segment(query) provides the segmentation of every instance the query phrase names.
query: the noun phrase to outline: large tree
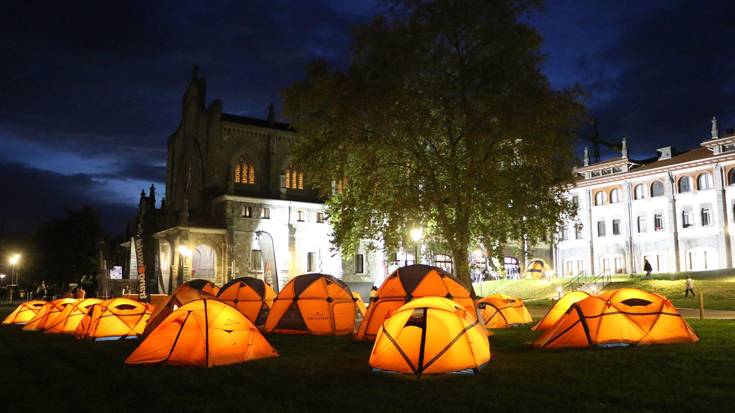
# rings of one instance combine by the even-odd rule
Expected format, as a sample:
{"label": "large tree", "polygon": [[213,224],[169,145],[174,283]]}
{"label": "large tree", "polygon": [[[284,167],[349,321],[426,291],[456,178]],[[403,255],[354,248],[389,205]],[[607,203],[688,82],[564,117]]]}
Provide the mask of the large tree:
{"label": "large tree", "polygon": [[[385,2],[384,12],[370,23],[355,28],[350,66],[342,70],[331,68],[324,60],[311,63],[307,77],[284,91],[286,116],[299,133],[295,151],[311,182],[330,197],[327,204],[336,244],[349,253],[361,239],[377,239],[389,250],[405,244],[409,228],[421,225],[452,254],[456,276],[470,285],[468,250],[474,242],[482,242],[496,254],[507,241],[526,239],[532,244],[556,226],[562,215],[571,212],[571,205],[563,196],[566,185],[572,182],[573,139],[582,111],[576,89],[554,90],[541,71],[540,36],[523,20],[540,2],[517,0],[394,0]],[[335,180],[346,180],[345,190],[332,194]]]}

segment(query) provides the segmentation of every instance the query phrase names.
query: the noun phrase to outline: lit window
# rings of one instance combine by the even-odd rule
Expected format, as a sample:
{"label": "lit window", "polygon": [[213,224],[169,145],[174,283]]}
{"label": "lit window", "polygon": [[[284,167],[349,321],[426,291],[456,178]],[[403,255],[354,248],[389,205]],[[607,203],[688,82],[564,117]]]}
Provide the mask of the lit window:
{"label": "lit window", "polygon": [[234,182],[241,184],[255,184],[255,170],[253,162],[245,158],[241,158],[235,163],[234,170]]}
{"label": "lit window", "polygon": [[287,189],[298,190],[304,190],[303,185],[304,175],[302,171],[294,166],[293,164],[289,164],[284,172],[285,182],[285,186]]}
{"label": "lit window", "polygon": [[686,193],[691,191],[691,178],[687,176],[683,176],[685,177],[680,178],[678,185],[678,192],[681,193]]}
{"label": "lit window", "polygon": [[620,235],[620,220],[618,219],[614,219],[612,222],[612,231],[613,235]]}
{"label": "lit window", "polygon": [[583,228],[583,224],[581,222],[577,222],[575,225],[575,238],[578,240],[583,238],[583,234],[582,232]]}
{"label": "lit window", "polygon": [[323,223],[324,221],[324,213],[322,212],[317,212],[316,217],[317,224],[318,223]]}
{"label": "lit window", "polygon": [[728,171],[728,184],[731,185],[735,185],[735,168],[733,168]]}
{"label": "lit window", "polygon": [[701,211],[701,216],[702,226],[710,226],[712,223],[711,210],[708,208],[703,208]]}
{"label": "lit window", "polygon": [[644,199],[645,195],[645,191],[644,186],[645,185],[639,184],[634,187],[634,199],[637,200]]}
{"label": "lit window", "polygon": [[241,206],[240,215],[242,217],[251,217],[252,215],[252,208],[249,206]]}
{"label": "lit window", "polygon": [[637,219],[637,225],[638,233],[642,233],[647,231],[647,226],[646,217],[644,216],[639,216]]}
{"label": "lit window", "polygon": [[697,189],[700,190],[707,190],[712,188],[712,175],[708,173],[704,173],[700,175],[699,175],[697,179]]}
{"label": "lit window", "polygon": [[664,194],[664,186],[662,182],[660,181],[656,181],[651,184],[650,194],[651,192],[651,197],[656,197],[665,195]]}
{"label": "lit window", "polygon": [[595,205],[599,206],[600,205],[604,205],[605,201],[605,192],[603,191],[598,191],[595,195]]}
{"label": "lit window", "polygon": [[691,211],[687,210],[683,210],[685,211],[682,211],[682,228],[686,228],[691,226]]}
{"label": "lit window", "polygon": [[270,217],[270,209],[265,207],[262,207],[261,210],[261,218],[264,219],[269,219]]}
{"label": "lit window", "polygon": [[610,191],[610,203],[617,203],[621,202],[621,193],[620,189],[617,188]]}
{"label": "lit window", "polygon": [[343,193],[348,181],[347,176],[343,178],[335,181],[335,189],[337,193]]}
{"label": "lit window", "polygon": [[597,229],[598,237],[604,237],[606,234],[605,222],[603,221],[598,221],[597,224]]}
{"label": "lit window", "polygon": [[663,217],[661,213],[658,213],[654,215],[654,227],[655,231],[663,231],[664,228],[663,223]]}

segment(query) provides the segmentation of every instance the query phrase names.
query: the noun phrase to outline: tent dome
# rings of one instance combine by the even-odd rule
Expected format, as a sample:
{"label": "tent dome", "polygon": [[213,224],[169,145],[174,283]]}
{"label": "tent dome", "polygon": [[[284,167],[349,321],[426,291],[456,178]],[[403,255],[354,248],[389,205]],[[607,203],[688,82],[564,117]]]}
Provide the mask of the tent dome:
{"label": "tent dome", "polygon": [[172,365],[210,367],[245,362],[251,360],[279,356],[276,352],[253,324],[238,310],[222,302],[212,299],[199,299],[188,303],[174,310],[149,334],[126,360],[125,364],[139,364],[162,363]]}
{"label": "tent dome", "polygon": [[43,330],[47,324],[51,324],[62,312],[67,305],[72,305],[78,301],[72,298],[61,298],[48,302],[42,307],[38,311],[34,316],[23,328],[24,331],[36,331]]}
{"label": "tent dome", "polygon": [[584,291],[574,291],[566,294],[557,301],[550,309],[544,317],[544,318],[530,329],[534,331],[545,331],[556,323],[567,311],[571,305],[590,296],[590,294]]}
{"label": "tent dome", "polygon": [[217,299],[234,307],[242,313],[252,322],[257,325],[261,326],[265,323],[269,310],[272,305],[275,298],[276,294],[271,285],[260,279],[252,277],[240,277],[230,281],[222,287],[217,295]]}
{"label": "tent dome", "polygon": [[534,343],[534,347],[549,348],[580,347],[599,347],[697,342],[699,338],[669,300],[660,295],[635,289],[625,288],[611,291],[597,296],[591,296],[572,304],[565,314],[550,328],[543,333]]}
{"label": "tent dome", "polygon": [[453,300],[477,317],[477,313],[474,301],[474,293],[466,289],[458,279],[439,268],[426,265],[417,264],[399,268],[387,277],[377,292],[377,296],[373,298],[354,338],[361,340],[366,339],[374,339],[382,323],[394,311],[406,303],[415,298],[434,296],[448,298]]}
{"label": "tent dome", "polygon": [[182,306],[192,301],[205,298],[215,298],[212,295],[199,289],[196,289],[186,284],[181,284],[161,305],[156,306],[155,310],[147,321],[143,334],[145,337],[154,329],[170,314],[177,308]]}
{"label": "tent dome", "polygon": [[2,324],[6,325],[9,324],[25,324],[31,320],[36,314],[46,303],[45,301],[37,300],[33,300],[22,303],[3,320]]}
{"label": "tent dome", "polygon": [[74,334],[78,325],[92,306],[103,301],[96,298],[86,298],[66,306],[56,319],[51,322],[47,323],[44,329],[46,333],[59,333]]}
{"label": "tent dome", "polygon": [[374,370],[395,372],[415,375],[419,377],[426,374],[463,373],[477,373],[491,358],[489,343],[486,330],[473,314],[455,301],[440,297],[427,297],[414,300],[397,309],[390,318],[386,319],[377,334],[368,365]]}
{"label": "tent dome", "polygon": [[321,335],[348,335],[354,332],[357,307],[349,287],[342,281],[330,275],[315,273],[296,276],[287,283],[278,295],[271,308],[266,321],[265,328],[266,332]]}
{"label": "tent dome", "polygon": [[487,328],[507,328],[529,323],[533,321],[528,311],[523,302],[520,298],[515,298],[502,294],[493,294],[478,301],[477,304],[481,316]]}
{"label": "tent dome", "polygon": [[92,339],[96,341],[129,338],[137,338],[142,335],[147,321],[151,315],[153,308],[150,304],[143,303],[125,298],[115,298],[93,305],[77,327],[75,334],[78,339]]}
{"label": "tent dome", "polygon": [[219,291],[219,287],[218,287],[212,282],[207,280],[201,279],[192,279],[181,284],[207,293],[215,297]]}

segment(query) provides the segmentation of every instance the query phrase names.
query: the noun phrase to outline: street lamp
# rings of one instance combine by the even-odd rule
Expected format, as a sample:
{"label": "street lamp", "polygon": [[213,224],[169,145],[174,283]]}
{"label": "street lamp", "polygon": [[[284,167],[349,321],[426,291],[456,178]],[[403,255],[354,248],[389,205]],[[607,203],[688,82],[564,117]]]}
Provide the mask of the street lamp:
{"label": "street lamp", "polygon": [[424,233],[423,232],[423,228],[419,227],[411,229],[410,234],[411,237],[415,244],[415,248],[414,261],[415,264],[418,264],[418,245],[419,241],[423,238]]}
{"label": "street lamp", "polygon": [[177,287],[183,284],[184,273],[184,269],[185,257],[191,257],[192,253],[191,249],[185,245],[181,245],[178,247],[179,257],[179,261],[178,280]]}
{"label": "street lamp", "polygon": [[12,266],[11,280],[10,287],[11,285],[10,298],[11,303],[13,299],[12,294],[12,287],[17,285],[17,266],[21,259],[21,255],[16,253],[8,257],[9,264]]}

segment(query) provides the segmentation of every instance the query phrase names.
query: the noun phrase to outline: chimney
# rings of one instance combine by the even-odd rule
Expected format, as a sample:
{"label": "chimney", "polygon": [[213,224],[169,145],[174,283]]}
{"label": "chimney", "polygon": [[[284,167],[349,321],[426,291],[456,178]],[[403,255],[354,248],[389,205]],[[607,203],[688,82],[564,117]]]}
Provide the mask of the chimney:
{"label": "chimney", "polygon": [[584,166],[589,166],[589,154],[588,149],[585,145],[584,152],[584,158],[583,163],[584,161]]}
{"label": "chimney", "polygon": [[711,138],[713,139],[717,139],[719,138],[719,134],[717,121],[716,117],[713,116],[711,123],[712,124],[711,129]]}
{"label": "chimney", "polygon": [[621,145],[621,154],[622,158],[626,158],[626,160],[628,156],[627,141],[625,137],[623,137]]}
{"label": "chimney", "polygon": [[657,150],[660,154],[658,160],[662,160],[671,159],[672,155],[672,149],[671,145],[666,147],[658,148]]}

